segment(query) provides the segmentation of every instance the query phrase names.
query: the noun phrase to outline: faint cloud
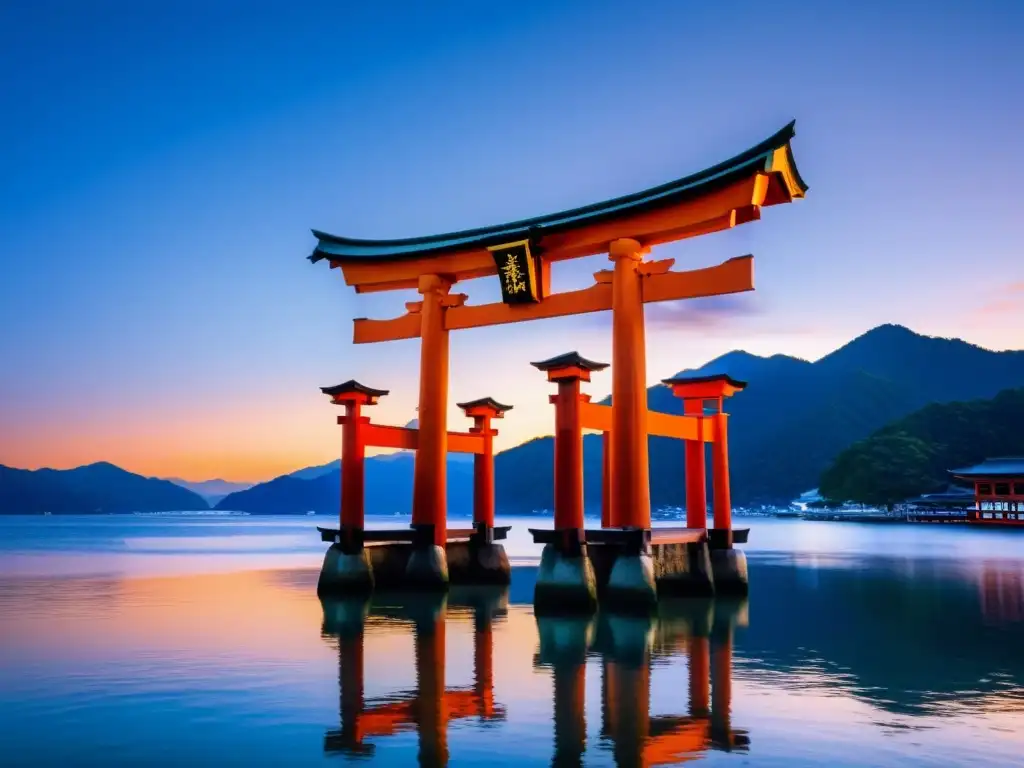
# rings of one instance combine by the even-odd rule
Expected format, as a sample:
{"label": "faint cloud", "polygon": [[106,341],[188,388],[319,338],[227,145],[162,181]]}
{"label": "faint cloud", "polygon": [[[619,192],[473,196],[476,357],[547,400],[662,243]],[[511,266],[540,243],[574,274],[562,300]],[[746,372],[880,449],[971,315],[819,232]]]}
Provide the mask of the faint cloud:
{"label": "faint cloud", "polygon": [[994,292],[992,299],[974,310],[977,315],[988,316],[1009,314],[1024,311],[1024,282],[1017,282],[1008,285]]}
{"label": "faint cloud", "polygon": [[[648,332],[655,334],[695,331],[706,337],[742,338],[816,335],[821,329],[800,325],[796,325],[768,310],[762,297],[748,294],[718,296],[649,304],[645,305],[645,324]],[[576,318],[587,328],[611,334],[612,312],[598,312]]]}
{"label": "faint cloud", "polygon": [[645,313],[648,328],[698,328],[702,329],[717,328],[734,324],[736,321],[764,314],[763,307],[751,297],[723,296],[657,303],[648,306]]}
{"label": "faint cloud", "polygon": [[414,418],[405,424],[405,429],[418,429],[418,419]]}

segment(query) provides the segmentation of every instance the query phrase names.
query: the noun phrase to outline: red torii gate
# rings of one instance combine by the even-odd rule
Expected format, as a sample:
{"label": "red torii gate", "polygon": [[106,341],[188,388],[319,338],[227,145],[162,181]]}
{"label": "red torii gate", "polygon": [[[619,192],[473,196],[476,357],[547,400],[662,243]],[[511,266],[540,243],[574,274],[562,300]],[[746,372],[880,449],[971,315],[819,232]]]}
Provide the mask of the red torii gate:
{"label": "red torii gate", "polygon": [[[611,466],[609,496],[613,519],[649,521],[650,509],[646,395],[646,351],[643,306],[648,303],[730,294],[754,289],[752,256],[740,257],[709,268],[672,272],[673,260],[645,261],[653,246],[725,230],[759,219],[763,208],[802,199],[807,189],[797,169],[790,144],[795,132],[792,122],[771,137],[724,162],[651,189],[575,209],[487,227],[402,240],[365,240],[314,231],[317,243],[310,260],[327,260],[358,293],[416,289],[423,299],[407,303],[404,315],[385,320],[355,319],[354,341],[361,344],[420,337],[419,427],[412,507],[413,526],[435,533],[429,549],[421,545],[410,562],[411,573],[424,573],[426,582],[441,583],[446,506],[447,405],[450,331],[608,310],[612,312],[612,428],[607,439]],[[581,290],[551,293],[551,269],[556,262],[606,253],[614,267],[594,274],[594,284]],[[457,282],[497,275],[503,302],[473,305],[466,294],[450,292]],[[645,562],[619,558],[626,582],[649,582]]]}

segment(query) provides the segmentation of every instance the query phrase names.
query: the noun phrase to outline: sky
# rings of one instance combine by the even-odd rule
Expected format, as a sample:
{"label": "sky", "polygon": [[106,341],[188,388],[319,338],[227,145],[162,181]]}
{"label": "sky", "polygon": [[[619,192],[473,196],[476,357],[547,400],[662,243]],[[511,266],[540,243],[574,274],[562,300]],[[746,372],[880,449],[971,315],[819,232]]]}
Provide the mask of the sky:
{"label": "sky", "polygon": [[[816,359],[880,323],[900,323],[927,335],[955,336],[992,349],[1024,348],[1024,261],[1018,199],[1024,156],[1024,4],[1016,2],[599,2],[435,3],[253,2],[84,3],[13,0],[0,8],[0,465],[61,468],[105,460],[146,475],[255,481],[337,457],[341,434],[320,387],[353,378],[391,392],[373,411],[374,421],[403,424],[415,417],[419,343],[415,340],[354,346],[351,318],[398,316],[415,293],[354,294],[337,271],[305,260],[315,244],[310,228],[356,237],[387,238],[426,235],[544,214],[633,192],[703,169],[754,144],[796,118],[794,155],[810,190],[806,200],[765,210],[761,220],[724,233],[659,247],[651,258],[675,257],[677,269],[697,268],[753,252],[757,289],[751,295],[647,309],[650,383],[735,349]],[[574,349],[591,358],[611,361],[610,317],[604,314],[457,332],[451,339],[451,429],[463,428],[455,402],[489,396],[516,406],[500,424],[499,449],[552,431],[549,385],[528,363]],[[586,287],[609,262],[601,256],[555,265],[554,290]],[[496,281],[474,280],[458,286],[473,302],[499,299]],[[609,392],[606,372],[588,386],[595,397]]]}

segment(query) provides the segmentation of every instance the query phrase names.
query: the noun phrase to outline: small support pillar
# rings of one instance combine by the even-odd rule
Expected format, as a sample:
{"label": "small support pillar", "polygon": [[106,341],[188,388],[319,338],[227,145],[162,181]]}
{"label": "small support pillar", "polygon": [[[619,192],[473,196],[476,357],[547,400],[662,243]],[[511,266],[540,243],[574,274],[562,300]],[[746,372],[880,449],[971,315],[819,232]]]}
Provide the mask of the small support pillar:
{"label": "small support pillar", "polygon": [[734,741],[731,722],[732,661],[733,643],[732,631],[730,627],[723,636],[718,638],[711,650],[712,675],[711,680],[711,710],[710,714],[712,743],[716,748],[732,752]]}
{"label": "small support pillar", "polygon": [[588,360],[573,352],[531,365],[548,374],[548,380],[558,385],[558,393],[550,398],[556,410],[554,485],[554,527],[558,535],[557,543],[545,545],[535,590],[535,609],[539,612],[554,610],[559,612],[592,611],[596,606],[596,580],[586,549],[584,527],[583,484],[583,451],[580,403],[590,397],[580,393],[580,381],[589,381],[591,372],[603,370],[608,365]]}
{"label": "small support pillar", "polygon": [[493,634],[491,617],[478,609],[474,618],[474,649],[473,680],[474,692],[477,698],[479,716],[484,719],[493,719],[497,712],[494,701],[493,664]]}
{"label": "small support pillar", "polygon": [[708,637],[694,634],[688,640],[688,650],[689,716],[696,718],[704,718],[709,716],[710,712],[710,643]]}
{"label": "small support pillar", "polygon": [[[700,402],[699,429],[700,463],[703,467],[703,441],[710,439],[712,444],[713,505],[714,528],[707,530],[711,566],[715,593],[721,595],[746,595],[750,589],[745,554],[733,548],[728,455],[728,418],[723,407],[724,400],[745,388],[746,384],[722,374],[710,376],[679,376],[662,382],[671,387],[675,396],[684,400],[684,413],[697,416],[695,403]],[[691,492],[696,500],[698,492],[695,480],[691,479],[691,467],[697,467],[697,458],[690,459],[690,442],[687,446],[687,485],[688,527],[697,521],[690,517]],[[708,400],[715,401],[715,412],[712,416],[703,417],[703,403]],[[714,428],[707,430],[709,420]],[[704,518],[706,525],[706,500]],[[705,484],[701,473],[701,485]]]}
{"label": "small support pillar", "polygon": [[422,588],[444,588],[449,583],[445,546],[447,540],[446,521],[447,402],[448,394],[449,339],[445,324],[446,302],[452,281],[439,275],[420,275],[418,289],[422,297],[420,330],[421,340],[420,379],[418,413],[418,445],[415,459],[412,516],[412,526],[419,533],[408,562],[407,575],[410,583]]}
{"label": "small support pillar", "polygon": [[469,543],[469,579],[475,584],[508,584],[511,580],[511,566],[503,546],[494,542],[495,511],[494,468],[493,439],[499,432],[492,427],[491,420],[501,418],[513,406],[501,404],[490,397],[457,404],[474,422],[474,426],[470,428],[470,433],[480,435],[483,442],[483,452],[474,455],[473,525],[474,531]]}
{"label": "small support pillar", "polygon": [[722,410],[721,400],[719,400],[718,411],[714,418],[716,423],[716,439],[712,447],[713,480],[714,484],[713,505],[714,529],[719,532],[723,531],[727,532],[725,544],[725,548],[732,547],[731,504],[728,452],[728,439],[727,435],[728,425],[727,415]]}
{"label": "small support pillar", "polygon": [[364,548],[365,492],[365,431],[371,420],[362,414],[362,406],[375,405],[380,397],[387,395],[388,391],[369,388],[353,380],[336,386],[320,388],[322,392],[331,397],[332,403],[345,407],[345,413],[337,419],[342,428],[342,448],[340,526],[338,537],[326,553],[318,584],[318,595],[350,595],[367,593],[372,590],[374,582],[368,554]]}
{"label": "small support pillar", "polygon": [[611,518],[611,477],[612,473],[610,433],[606,431],[602,433],[602,528],[605,529],[612,527]]}
{"label": "small support pillar", "polygon": [[684,415],[696,417],[698,426],[698,440],[685,440],[685,449],[686,516],[688,528],[707,528],[706,468],[705,463],[705,446],[703,438],[704,416],[704,401],[699,398],[684,399]]}
{"label": "small support pillar", "polygon": [[366,597],[322,601],[324,616],[322,627],[323,634],[336,636],[338,641],[339,728],[328,732],[325,738],[325,750],[329,753],[341,752],[366,756],[373,755],[373,745],[365,743],[360,722],[365,709],[364,684],[364,641],[365,619],[368,605]]}

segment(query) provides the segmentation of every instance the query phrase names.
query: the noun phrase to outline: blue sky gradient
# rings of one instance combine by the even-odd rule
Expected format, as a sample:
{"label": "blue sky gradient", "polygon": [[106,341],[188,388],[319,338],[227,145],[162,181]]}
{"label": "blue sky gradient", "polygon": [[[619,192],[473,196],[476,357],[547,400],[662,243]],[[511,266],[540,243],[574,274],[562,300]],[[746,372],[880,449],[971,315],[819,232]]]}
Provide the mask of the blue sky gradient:
{"label": "blue sky gradient", "polygon": [[[353,377],[390,390],[375,418],[403,424],[415,414],[418,342],[353,347],[351,318],[400,315],[406,294],[356,296],[333,270],[303,261],[313,246],[310,227],[357,237],[417,236],[541,214],[628,193],[701,169],[736,153],[797,118],[796,159],[811,188],[807,199],[733,231],[657,249],[689,269],[752,251],[756,258],[757,292],[737,299],[648,311],[651,382],[735,348],[815,358],[873,326],[887,321],[1000,349],[1024,347],[1024,259],[1018,210],[1019,168],[1024,167],[1024,3],[982,2],[368,4],[281,2],[16,2],[0,5],[0,395],[0,464],[65,467],[105,458],[145,474],[256,479],[335,457],[340,435],[317,387]],[[610,359],[609,317],[593,316],[462,332],[452,337],[452,402],[489,395],[517,406],[502,425],[501,448],[551,430],[546,383],[527,363],[572,349],[598,359]],[[597,256],[555,268],[555,289],[584,287],[606,262]],[[498,298],[493,280],[465,285],[472,302]],[[595,396],[608,392],[607,374],[590,385]]]}

